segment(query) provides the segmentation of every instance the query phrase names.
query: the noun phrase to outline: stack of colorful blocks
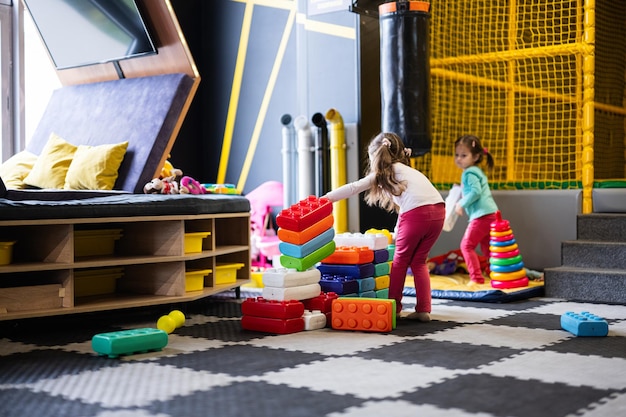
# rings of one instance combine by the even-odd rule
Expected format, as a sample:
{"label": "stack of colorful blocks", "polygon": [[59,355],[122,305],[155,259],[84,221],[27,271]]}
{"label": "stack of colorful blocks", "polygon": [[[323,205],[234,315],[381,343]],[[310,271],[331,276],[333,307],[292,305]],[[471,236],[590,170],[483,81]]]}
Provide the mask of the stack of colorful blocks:
{"label": "stack of colorful blocks", "polygon": [[323,259],[332,254],[335,249],[332,209],[332,203],[327,198],[321,197],[309,196],[279,213],[276,218],[276,222],[279,227],[277,234],[280,240],[279,249],[281,253],[280,262],[283,267],[304,271],[314,266]]}
{"label": "stack of colorful blocks", "polygon": [[[323,260],[318,267],[322,274],[322,287],[324,291],[324,279],[329,283],[342,282],[345,290],[350,280],[355,280],[358,285],[357,293],[343,292],[338,294],[346,296],[355,296],[369,298],[388,298],[390,262],[389,242],[386,235],[369,233],[343,233],[335,236],[336,251],[331,255]],[[337,292],[339,283],[334,285],[333,290]]]}
{"label": "stack of colorful blocks", "polygon": [[304,271],[298,271],[294,269],[280,268],[270,268],[263,273],[263,296],[255,299],[249,298],[242,305],[242,325],[244,329],[280,334],[294,333],[304,330],[312,330],[325,327],[327,322],[327,315],[318,308],[307,310],[303,301],[320,297],[321,290],[319,282],[320,278],[320,272],[314,268]]}

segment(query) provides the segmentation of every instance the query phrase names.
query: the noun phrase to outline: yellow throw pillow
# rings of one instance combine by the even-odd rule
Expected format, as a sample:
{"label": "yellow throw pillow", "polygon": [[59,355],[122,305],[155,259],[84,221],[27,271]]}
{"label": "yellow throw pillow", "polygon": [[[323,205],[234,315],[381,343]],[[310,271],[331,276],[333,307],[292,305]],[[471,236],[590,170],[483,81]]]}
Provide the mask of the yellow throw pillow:
{"label": "yellow throw pillow", "polygon": [[22,189],[26,187],[24,179],[31,171],[37,159],[38,156],[28,151],[23,151],[14,155],[5,161],[0,167],[0,175],[7,188],[18,189]]}
{"label": "yellow throw pillow", "polygon": [[24,178],[24,183],[33,187],[59,189],[63,188],[67,171],[75,153],[76,147],[54,133],[53,132],[47,142],[29,174]]}
{"label": "yellow throw pillow", "polygon": [[123,160],[128,146],[128,141],[116,144],[108,144],[96,146],[79,145],[65,177],[64,189],[112,190],[118,177],[118,170]]}

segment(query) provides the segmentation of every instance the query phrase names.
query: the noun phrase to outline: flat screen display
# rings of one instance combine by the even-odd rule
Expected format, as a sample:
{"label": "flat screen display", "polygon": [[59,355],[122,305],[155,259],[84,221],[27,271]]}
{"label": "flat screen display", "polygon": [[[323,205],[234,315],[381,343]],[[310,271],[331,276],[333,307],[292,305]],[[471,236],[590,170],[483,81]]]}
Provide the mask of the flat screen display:
{"label": "flat screen display", "polygon": [[61,69],[122,60],[157,52],[134,0],[23,0],[57,69]]}

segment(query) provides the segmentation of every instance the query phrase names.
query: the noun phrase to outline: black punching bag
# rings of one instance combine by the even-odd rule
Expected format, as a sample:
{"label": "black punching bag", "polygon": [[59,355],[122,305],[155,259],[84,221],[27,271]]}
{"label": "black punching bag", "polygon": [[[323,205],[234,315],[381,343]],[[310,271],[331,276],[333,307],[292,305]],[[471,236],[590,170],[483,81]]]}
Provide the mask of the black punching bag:
{"label": "black punching bag", "polygon": [[421,156],[431,151],[431,129],[429,91],[430,87],[429,44],[428,40],[429,34],[430,4],[422,1],[397,1],[380,4],[379,9],[380,39],[380,70],[382,125],[382,131],[396,133],[403,139],[405,146],[412,149],[412,156]]}

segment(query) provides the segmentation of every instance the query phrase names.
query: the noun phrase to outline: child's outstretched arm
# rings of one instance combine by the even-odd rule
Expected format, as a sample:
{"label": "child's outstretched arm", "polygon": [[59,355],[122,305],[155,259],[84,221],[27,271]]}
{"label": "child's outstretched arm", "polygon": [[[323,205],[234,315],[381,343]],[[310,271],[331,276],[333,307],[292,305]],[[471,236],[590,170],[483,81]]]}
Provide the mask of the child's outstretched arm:
{"label": "child's outstretched arm", "polygon": [[343,185],[338,188],[327,193],[324,197],[328,198],[332,202],[336,202],[353,196],[365,191],[370,188],[375,178],[374,173],[362,178],[357,181]]}

